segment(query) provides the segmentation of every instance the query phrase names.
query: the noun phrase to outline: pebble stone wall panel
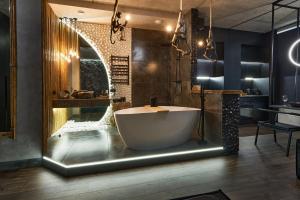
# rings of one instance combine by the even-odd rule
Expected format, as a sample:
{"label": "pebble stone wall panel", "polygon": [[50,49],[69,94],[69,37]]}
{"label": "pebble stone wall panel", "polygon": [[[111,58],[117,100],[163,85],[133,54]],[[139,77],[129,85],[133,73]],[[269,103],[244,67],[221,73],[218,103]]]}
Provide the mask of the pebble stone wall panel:
{"label": "pebble stone wall panel", "polygon": [[130,56],[130,63],[129,70],[130,74],[129,81],[129,85],[115,85],[116,91],[116,97],[126,97],[127,102],[131,102],[132,91],[131,87],[132,83],[132,75],[131,77],[132,71],[131,63],[132,37],[132,32],[131,28],[126,28],[126,41],[119,42],[117,38],[119,35],[114,35],[115,44],[110,44],[110,26],[108,25],[97,24],[91,23],[87,23],[79,22],[77,27],[78,31],[87,41],[89,43],[94,46],[99,53],[103,62],[108,73],[108,78],[110,79],[110,55],[123,56]]}
{"label": "pebble stone wall panel", "polygon": [[239,150],[239,131],[238,127],[240,114],[240,96],[238,95],[223,95],[223,100],[222,113],[223,113],[222,117],[222,121],[223,143],[225,150],[227,153],[231,153],[233,154],[238,152]]}

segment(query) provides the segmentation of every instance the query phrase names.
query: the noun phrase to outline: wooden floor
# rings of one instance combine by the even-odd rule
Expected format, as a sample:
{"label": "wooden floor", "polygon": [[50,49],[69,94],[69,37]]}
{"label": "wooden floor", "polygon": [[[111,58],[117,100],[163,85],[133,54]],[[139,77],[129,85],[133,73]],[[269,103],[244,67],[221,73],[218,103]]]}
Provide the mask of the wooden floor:
{"label": "wooden floor", "polygon": [[[239,135],[240,137],[255,136],[257,127],[256,124],[248,124],[244,125],[240,125],[239,128]],[[260,129],[260,134],[264,135],[267,134],[272,134],[273,132],[272,130],[262,127]]]}
{"label": "wooden floor", "polygon": [[[213,158],[195,161],[141,168],[72,178],[64,178],[51,172],[46,169],[40,168],[26,169],[15,172],[4,173],[0,174],[0,200],[37,200],[46,199],[69,200],[88,200],[92,199],[99,200],[113,199],[132,200],[144,200],[151,199],[155,200],[164,199],[196,194],[221,189],[233,200],[257,200],[261,199],[266,200],[278,200],[282,199],[291,200],[300,199],[300,181],[296,179],[295,168],[295,139],[291,150],[291,154],[289,158],[285,157],[285,146],[287,139],[286,134],[281,134],[278,138],[280,145],[274,144],[272,135],[262,135],[259,139],[259,148],[256,148],[253,144],[254,137],[242,137],[240,140],[240,151],[239,155]],[[300,138],[300,134],[295,134],[295,138]]]}

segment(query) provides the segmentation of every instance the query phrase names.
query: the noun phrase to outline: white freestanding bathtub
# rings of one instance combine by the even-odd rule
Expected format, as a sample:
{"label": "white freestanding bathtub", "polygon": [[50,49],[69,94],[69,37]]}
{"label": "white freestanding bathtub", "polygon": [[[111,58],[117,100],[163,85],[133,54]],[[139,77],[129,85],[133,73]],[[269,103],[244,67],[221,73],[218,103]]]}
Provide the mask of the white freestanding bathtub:
{"label": "white freestanding bathtub", "polygon": [[198,121],[200,109],[183,107],[169,106],[162,106],[158,108],[168,110],[168,112],[158,112],[156,108],[142,107],[138,107],[121,110],[114,113],[118,130],[125,144],[130,148],[138,150],[151,150],[165,148],[182,144],[189,140]]}

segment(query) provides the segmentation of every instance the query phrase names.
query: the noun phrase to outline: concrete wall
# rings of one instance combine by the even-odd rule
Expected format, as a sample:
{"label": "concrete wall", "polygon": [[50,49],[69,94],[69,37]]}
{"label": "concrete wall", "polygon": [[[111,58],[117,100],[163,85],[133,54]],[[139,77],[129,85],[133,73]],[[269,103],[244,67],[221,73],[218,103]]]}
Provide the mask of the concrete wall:
{"label": "concrete wall", "polygon": [[40,160],[42,155],[41,147],[42,139],[42,33],[41,28],[42,10],[41,0],[17,0],[17,80],[17,115],[16,140],[6,139],[0,139],[0,169],[1,171],[1,166],[4,162],[35,159]]}

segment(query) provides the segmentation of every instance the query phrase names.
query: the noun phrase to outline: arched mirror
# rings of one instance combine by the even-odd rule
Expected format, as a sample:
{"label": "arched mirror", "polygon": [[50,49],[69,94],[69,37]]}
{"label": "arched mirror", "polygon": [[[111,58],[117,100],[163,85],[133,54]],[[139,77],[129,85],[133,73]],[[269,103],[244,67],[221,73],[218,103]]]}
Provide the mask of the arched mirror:
{"label": "arched mirror", "polygon": [[0,3],[0,112],[0,137],[8,137],[15,138],[15,124],[16,92],[16,45],[15,22],[15,0],[1,0]]}
{"label": "arched mirror", "polygon": [[[80,79],[79,84],[77,81],[78,87],[80,83],[80,90],[94,91],[95,97],[99,97],[103,96],[108,95],[109,87],[109,83],[105,67],[103,63],[93,48],[81,37],[79,37],[80,53]],[[101,120],[107,110],[107,106],[103,106],[96,108],[88,108],[82,109],[82,113],[90,113],[86,116],[92,116],[91,113],[96,113],[96,118],[93,120]],[[94,119],[89,119],[92,120]]]}
{"label": "arched mirror", "polygon": [[62,161],[68,153],[73,145],[77,141],[85,141],[86,137],[102,137],[100,131],[106,124],[108,118],[106,114],[110,105],[109,90],[109,82],[107,70],[105,65],[101,59],[96,47],[89,43],[91,39],[85,39],[87,36],[80,32],[79,24],[76,18],[58,17],[48,5],[45,9],[45,13],[47,21],[45,24],[44,59],[44,121],[44,154],[58,161]]}

